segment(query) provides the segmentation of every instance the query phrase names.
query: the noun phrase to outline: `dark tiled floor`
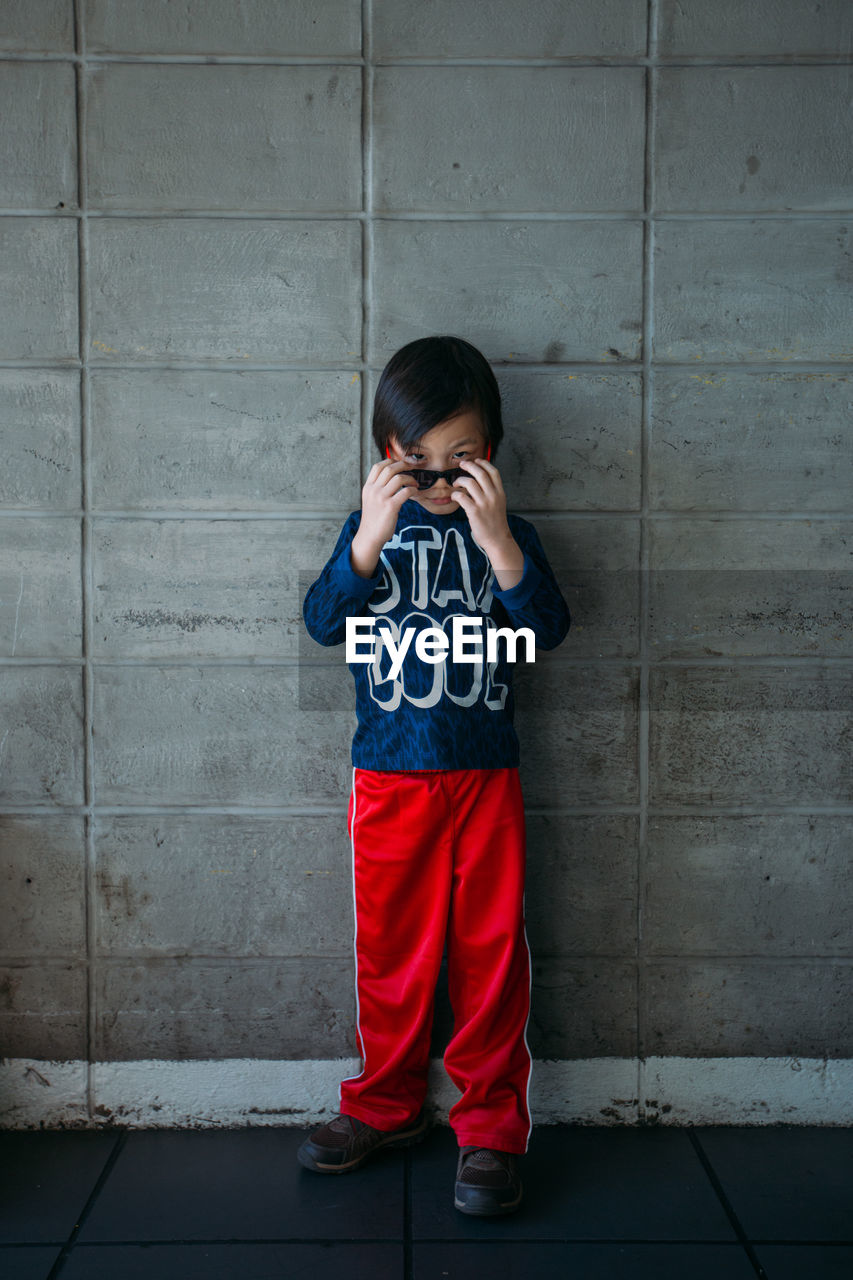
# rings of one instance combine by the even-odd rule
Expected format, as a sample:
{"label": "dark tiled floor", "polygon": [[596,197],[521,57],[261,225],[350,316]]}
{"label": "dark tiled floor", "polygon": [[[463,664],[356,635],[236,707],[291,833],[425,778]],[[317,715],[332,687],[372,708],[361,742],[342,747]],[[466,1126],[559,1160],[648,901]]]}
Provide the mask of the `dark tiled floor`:
{"label": "dark tiled floor", "polygon": [[414,1150],[384,1154],[352,1176],[324,1177],[301,1169],[294,1156],[303,1133],[286,1129],[0,1133],[0,1276],[10,1280],[242,1280],[329,1280],[467,1280],[477,1274],[503,1280],[646,1280],[750,1280],[849,1280],[853,1275],[853,1130],[812,1128],[592,1128],[563,1126],[537,1129],[523,1163],[525,1200],[519,1213],[505,1219],[471,1219],[451,1207],[456,1146],[448,1129],[437,1128]]}

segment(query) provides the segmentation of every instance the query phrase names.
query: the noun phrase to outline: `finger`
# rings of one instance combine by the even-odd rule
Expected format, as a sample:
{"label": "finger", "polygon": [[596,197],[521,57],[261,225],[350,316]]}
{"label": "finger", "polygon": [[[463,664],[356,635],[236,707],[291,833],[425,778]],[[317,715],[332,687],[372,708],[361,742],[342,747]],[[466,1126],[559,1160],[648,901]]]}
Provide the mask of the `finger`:
{"label": "finger", "polygon": [[368,480],[374,482],[379,480],[393,463],[387,459],[382,459],[372,465],[368,474]]}
{"label": "finger", "polygon": [[466,459],[459,465],[463,468],[469,467],[473,468],[468,474],[474,475],[484,487],[494,487],[497,491],[502,492],[502,485],[500,475],[495,466],[486,459]]}
{"label": "finger", "polygon": [[[385,485],[390,483],[393,479],[401,474],[409,465],[403,460],[389,460],[385,459],[380,465],[383,469],[377,479],[378,483]],[[410,478],[414,484],[414,479]]]}
{"label": "finger", "polygon": [[481,498],[485,496],[484,488],[478,483],[478,479],[471,475],[467,475],[463,477],[459,477],[453,482],[452,489],[454,493],[461,491],[466,492],[471,499]]}

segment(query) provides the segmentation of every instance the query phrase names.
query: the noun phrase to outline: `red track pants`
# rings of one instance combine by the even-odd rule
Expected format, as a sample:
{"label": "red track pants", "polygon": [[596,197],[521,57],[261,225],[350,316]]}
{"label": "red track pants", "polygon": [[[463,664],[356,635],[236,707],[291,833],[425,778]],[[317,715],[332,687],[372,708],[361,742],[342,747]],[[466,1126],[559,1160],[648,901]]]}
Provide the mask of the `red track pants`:
{"label": "red track pants", "polygon": [[348,817],[353,853],[358,1046],[363,1062],[362,1074],[341,1083],[341,1111],[387,1132],[405,1125],[417,1115],[425,1099],[434,992],[447,937],[449,991],[454,1014],[454,1033],[443,1058],[447,1072],[462,1095],[449,1114],[459,1146],[479,1146],[519,1153],[526,1151],[531,1126],[527,1095],[532,1062],[526,1040],[531,974],[523,914],[525,855],[524,817],[518,769],[506,769],[393,772],[354,769]]}

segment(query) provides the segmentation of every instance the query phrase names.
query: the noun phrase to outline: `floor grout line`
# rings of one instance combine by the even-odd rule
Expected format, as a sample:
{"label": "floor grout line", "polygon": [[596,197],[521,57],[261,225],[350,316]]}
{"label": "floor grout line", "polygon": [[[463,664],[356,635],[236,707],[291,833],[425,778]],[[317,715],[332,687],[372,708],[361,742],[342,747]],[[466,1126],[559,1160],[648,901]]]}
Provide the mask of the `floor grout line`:
{"label": "floor grout line", "polygon": [[127,1130],[121,1130],[87,1200],[78,1216],[73,1228],[45,1280],[55,1280],[60,1274],[98,1197],[122,1151],[127,1141],[129,1135]]}
{"label": "floor grout line", "polygon": [[746,1253],[759,1280],[769,1280],[741,1223],[717,1175],[694,1127],[690,1125],[687,1129],[687,1135],[701,1164],[740,1243]]}

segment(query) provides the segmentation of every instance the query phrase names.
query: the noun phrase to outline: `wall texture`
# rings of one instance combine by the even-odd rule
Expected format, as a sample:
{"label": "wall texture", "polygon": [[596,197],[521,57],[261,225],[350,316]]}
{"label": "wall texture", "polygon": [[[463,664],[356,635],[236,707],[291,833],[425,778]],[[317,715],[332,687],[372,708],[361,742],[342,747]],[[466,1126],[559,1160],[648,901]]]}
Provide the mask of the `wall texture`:
{"label": "wall texture", "polygon": [[460,332],[492,360],[505,397],[508,438],[499,459],[512,507],[535,520],[575,615],[570,639],[517,677],[531,848],[527,914],[534,957],[534,1104],[541,1119],[853,1121],[853,884],[849,872],[853,825],[853,435],[851,431],[851,6],[844,0],[598,0],[322,0],[6,0],[0,19],[0,792],[2,1094],[7,1124],[302,1122],[332,1107],[354,1045],[347,801],[353,696],[342,656],[311,645],[300,628],[300,591],[322,564],[373,460],[368,418],[377,372],[398,345],[429,332]]}

